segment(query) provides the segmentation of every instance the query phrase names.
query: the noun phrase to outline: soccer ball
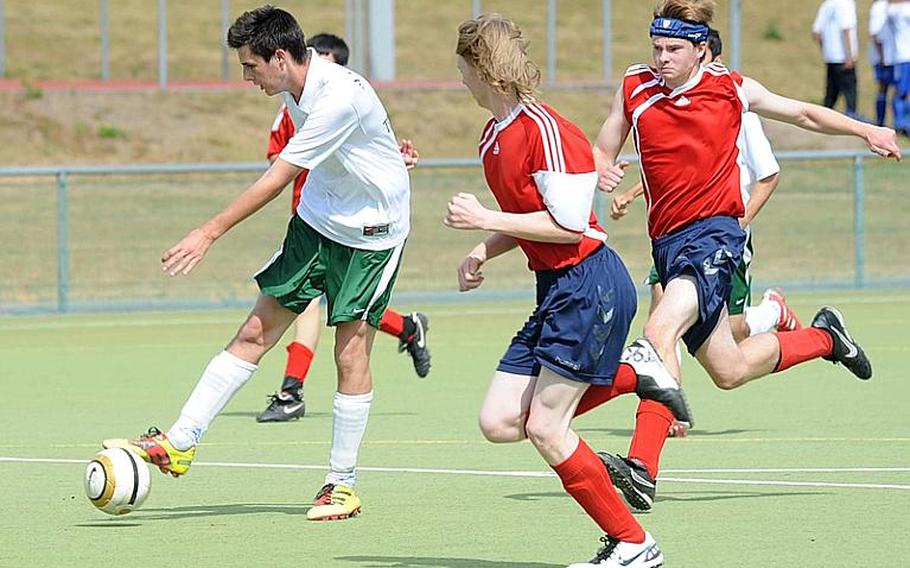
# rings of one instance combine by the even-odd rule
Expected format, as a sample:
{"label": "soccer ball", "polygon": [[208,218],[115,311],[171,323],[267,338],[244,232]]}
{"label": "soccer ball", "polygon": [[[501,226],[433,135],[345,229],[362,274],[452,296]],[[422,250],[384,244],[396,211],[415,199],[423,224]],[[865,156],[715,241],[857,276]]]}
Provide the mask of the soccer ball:
{"label": "soccer ball", "polygon": [[140,507],[146,498],[150,488],[150,475],[147,467],[140,458],[130,451],[122,448],[112,448],[101,451],[87,464],[84,480],[85,493],[94,506],[106,513],[113,515],[121,515],[126,514]]}

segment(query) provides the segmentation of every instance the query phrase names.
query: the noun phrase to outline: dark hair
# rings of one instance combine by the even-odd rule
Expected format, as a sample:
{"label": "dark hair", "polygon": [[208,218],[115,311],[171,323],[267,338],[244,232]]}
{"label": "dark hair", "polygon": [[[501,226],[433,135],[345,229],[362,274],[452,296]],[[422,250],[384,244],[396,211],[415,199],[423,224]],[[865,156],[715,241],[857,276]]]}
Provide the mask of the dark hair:
{"label": "dark hair", "polygon": [[723,44],[719,33],[716,29],[710,28],[709,29],[707,40],[707,46],[712,55],[712,60],[722,55]]}
{"label": "dark hair", "polygon": [[327,33],[321,33],[310,37],[307,46],[313,48],[321,55],[331,54],[333,56],[335,63],[343,66],[347,65],[349,57],[349,48],[345,41],[340,37],[336,35]]}
{"label": "dark hair", "polygon": [[306,40],[303,32],[295,19],[290,13],[270,5],[265,5],[246,12],[237,18],[227,33],[227,45],[235,50],[247,45],[254,54],[269,61],[278,49],[286,50],[297,63],[303,63],[307,60]]}

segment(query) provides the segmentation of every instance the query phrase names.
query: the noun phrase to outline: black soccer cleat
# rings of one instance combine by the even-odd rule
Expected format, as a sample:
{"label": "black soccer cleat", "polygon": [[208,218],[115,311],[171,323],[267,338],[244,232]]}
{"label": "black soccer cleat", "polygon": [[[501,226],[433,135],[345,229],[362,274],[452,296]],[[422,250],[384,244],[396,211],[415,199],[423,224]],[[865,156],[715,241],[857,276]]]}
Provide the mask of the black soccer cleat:
{"label": "black soccer cleat", "polygon": [[845,325],[843,315],[835,308],[828,306],[823,306],[815,315],[811,325],[815,328],[823,329],[829,333],[833,342],[833,351],[831,356],[825,356],[824,359],[843,365],[858,378],[862,380],[869,380],[872,375],[872,365],[862,349],[849,333]]}
{"label": "black soccer cleat", "polygon": [[643,337],[635,340],[623,351],[620,362],[628,364],[633,367],[637,375],[636,394],[642,399],[653,400],[666,406],[674,416],[685,428],[690,429],[694,426],[694,419],[684,391],[666,367],[650,341]]}
{"label": "black soccer cleat", "polygon": [[605,452],[598,452],[598,456],[604,464],[614,485],[619,489],[630,506],[639,511],[648,511],[653,507],[656,491],[656,481],[652,479],[646,467],[636,460]]}
{"label": "black soccer cleat", "polygon": [[286,422],[299,419],[305,415],[306,409],[305,402],[303,396],[302,389],[297,390],[283,390],[277,393],[270,395],[268,406],[256,417],[256,421],[260,423],[273,422]]}
{"label": "black soccer cleat", "polygon": [[399,353],[406,351],[411,356],[416,374],[421,378],[425,378],[429,373],[431,365],[431,357],[430,352],[427,346],[428,318],[425,314],[417,312],[413,312],[404,316],[407,328],[411,328],[406,338],[400,338],[398,349]]}

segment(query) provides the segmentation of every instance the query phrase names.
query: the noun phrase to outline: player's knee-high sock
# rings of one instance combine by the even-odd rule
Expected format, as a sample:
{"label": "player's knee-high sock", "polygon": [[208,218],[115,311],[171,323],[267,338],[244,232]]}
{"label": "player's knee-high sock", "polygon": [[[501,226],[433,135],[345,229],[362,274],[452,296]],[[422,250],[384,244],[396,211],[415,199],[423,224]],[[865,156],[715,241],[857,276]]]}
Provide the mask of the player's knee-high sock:
{"label": "player's knee-high sock", "polygon": [[356,482],[356,474],[355,469],[359,448],[366,428],[373,395],[372,391],[364,394],[354,395],[347,395],[339,392],[335,392],[333,411],[333,436],[329,462],[330,470],[325,479],[325,483],[339,484],[349,486],[354,486]]}
{"label": "player's knee-high sock", "polygon": [[638,460],[644,464],[653,480],[657,478],[659,471],[659,459],[670,428],[674,421],[674,417],[667,407],[657,402],[649,400],[642,400],[639,404],[636,415],[636,423],[628,454],[629,458]]}
{"label": "player's knee-high sock", "polygon": [[892,102],[893,124],[896,129],[899,128],[902,120],[903,110],[903,105],[899,96],[895,94],[892,98]]}
{"label": "player's knee-high sock", "polygon": [[780,346],[780,359],[773,372],[779,372],[787,369],[799,363],[831,354],[833,349],[833,341],[828,332],[822,329],[812,327],[776,335]]}
{"label": "player's knee-high sock", "polygon": [[887,107],[887,93],[879,93],[876,98],[876,124],[879,126],[883,126],[884,124]]}
{"label": "player's knee-high sock", "polygon": [[412,328],[414,324],[409,318],[405,318],[402,314],[390,309],[386,309],[380,321],[380,331],[406,340],[407,335],[413,334],[413,330],[408,334],[406,334],[406,327],[407,323],[411,323]]}
{"label": "player's knee-high sock", "polygon": [[762,333],[774,330],[780,319],[781,306],[776,302],[768,300],[764,300],[759,305],[746,308],[744,312],[745,321],[750,331],[749,337]]}
{"label": "player's knee-high sock", "polygon": [[314,356],[313,351],[305,345],[296,341],[291,343],[286,347],[288,355],[285,371],[286,382],[283,388],[284,390],[292,382],[288,379],[292,379],[297,383],[296,387],[298,388],[304,384]]}
{"label": "player's knee-high sock", "polygon": [[226,351],[222,351],[211,360],[182,409],[178,419],[166,434],[176,449],[185,450],[197,444],[215,418],[219,414],[234,395],[250,378],[257,368],[255,364],[245,361]]}
{"label": "player's knee-high sock", "polygon": [[597,524],[609,535],[620,540],[637,543],[643,542],[646,534],[617,493],[602,462],[583,440],[579,438],[578,446],[569,458],[559,464],[551,466],[559,477],[565,489]]}
{"label": "player's knee-high sock", "polygon": [[621,363],[617,369],[612,385],[606,386],[599,386],[595,385],[591,386],[586,390],[577,407],[574,416],[579,416],[595,408],[617,396],[635,391],[637,384],[637,376],[633,368],[629,365],[625,363]]}

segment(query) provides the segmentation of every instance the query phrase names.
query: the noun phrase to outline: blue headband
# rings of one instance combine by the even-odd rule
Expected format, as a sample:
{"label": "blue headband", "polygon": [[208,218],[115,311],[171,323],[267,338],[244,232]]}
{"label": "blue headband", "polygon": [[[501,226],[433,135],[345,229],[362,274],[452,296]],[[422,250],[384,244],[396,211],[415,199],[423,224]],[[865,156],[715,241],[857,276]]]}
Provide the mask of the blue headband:
{"label": "blue headband", "polygon": [[657,17],[652,22],[650,28],[650,35],[653,36],[685,39],[697,44],[707,41],[709,29],[707,25],[690,22],[673,18]]}

